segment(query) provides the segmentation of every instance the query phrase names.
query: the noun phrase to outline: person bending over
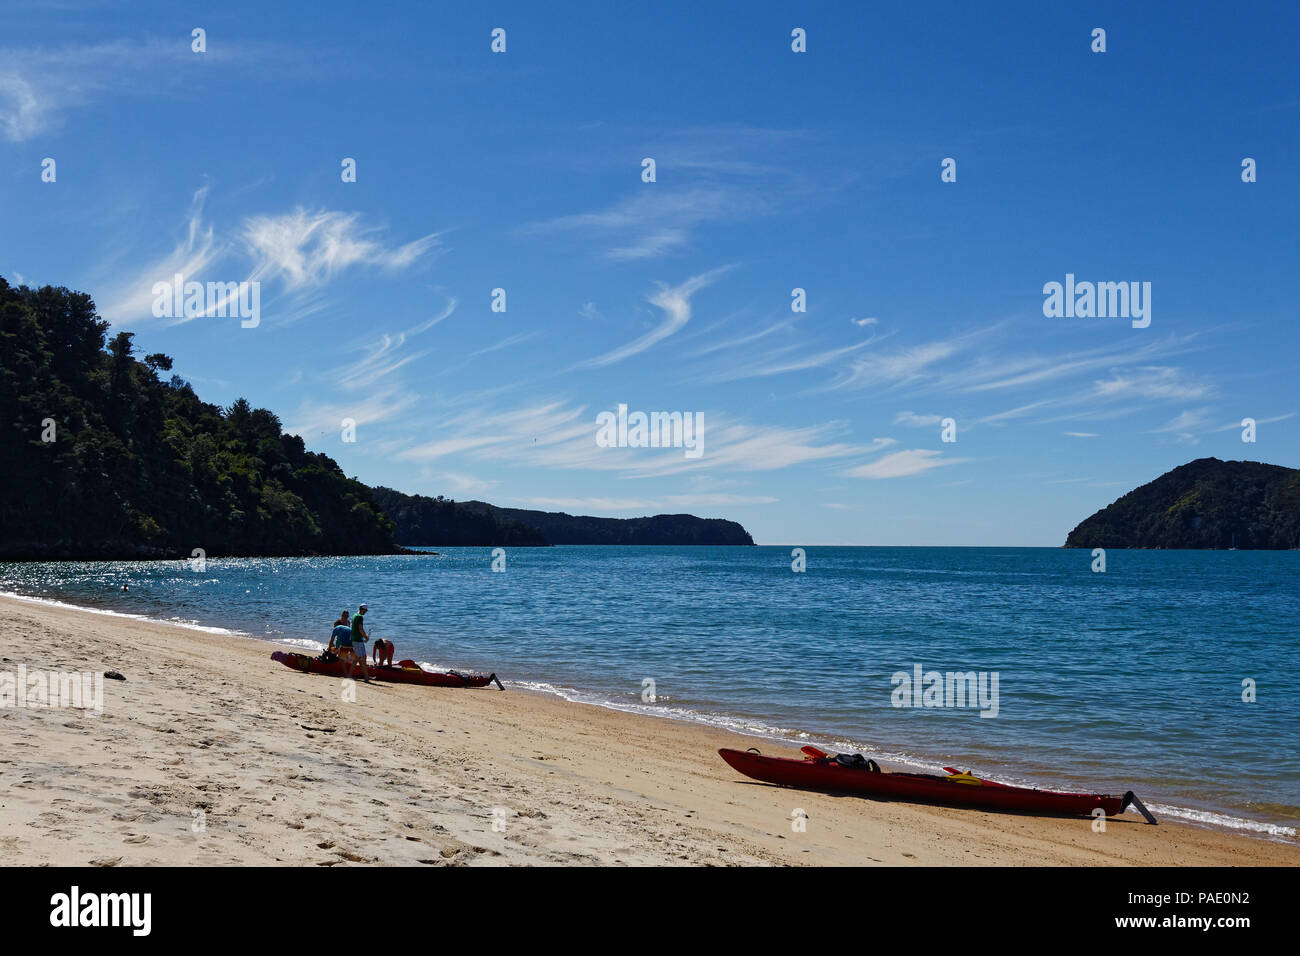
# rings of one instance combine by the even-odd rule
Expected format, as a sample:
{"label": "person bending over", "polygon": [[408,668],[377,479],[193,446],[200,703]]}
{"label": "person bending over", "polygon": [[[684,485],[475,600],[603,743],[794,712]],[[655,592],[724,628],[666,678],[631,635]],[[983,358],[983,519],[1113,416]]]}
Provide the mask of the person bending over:
{"label": "person bending over", "polygon": [[320,656],[320,660],[327,662],[338,660],[344,647],[350,647],[350,631],[349,614],[348,610],[343,610],[338,618],[334,623],[327,646]]}
{"label": "person bending over", "polygon": [[334,623],[329,642],[326,649],[326,653],[335,652],[344,645],[350,646],[350,626],[349,613],[346,609],[341,612],[340,616]]}

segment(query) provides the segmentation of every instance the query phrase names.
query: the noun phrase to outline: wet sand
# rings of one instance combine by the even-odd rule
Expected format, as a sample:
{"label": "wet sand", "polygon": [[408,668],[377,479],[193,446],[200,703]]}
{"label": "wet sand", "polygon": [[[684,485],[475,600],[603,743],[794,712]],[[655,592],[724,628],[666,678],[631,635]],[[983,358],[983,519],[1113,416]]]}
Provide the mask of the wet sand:
{"label": "wet sand", "polygon": [[[797,755],[786,747],[702,726],[589,706],[512,688],[471,690],[356,683],[354,700],[340,680],[298,673],[272,661],[268,642],[0,597],[0,610],[19,639],[0,654],[0,671],[120,671],[126,681],[105,680],[102,715],[68,708],[0,709],[0,847],[7,865],[335,865],[352,863],[402,865],[1208,865],[1300,865],[1300,846],[1166,821],[1152,828],[1130,811],[1097,834],[1088,819],[1037,818],[824,795],[768,786],[741,778],[716,755],[717,748],[758,746],[766,753]],[[795,809],[806,812],[806,831],[795,832]]]}

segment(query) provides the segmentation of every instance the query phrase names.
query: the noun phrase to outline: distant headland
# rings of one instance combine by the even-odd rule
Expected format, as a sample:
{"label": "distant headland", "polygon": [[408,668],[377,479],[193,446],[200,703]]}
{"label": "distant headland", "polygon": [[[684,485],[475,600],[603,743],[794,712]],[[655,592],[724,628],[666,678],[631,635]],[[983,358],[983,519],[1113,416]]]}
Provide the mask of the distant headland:
{"label": "distant headland", "polygon": [[98,316],[91,296],[64,288],[12,286],[0,276],[0,457],[5,463],[5,494],[0,500],[0,560],[176,559],[196,557],[409,554],[398,542],[432,546],[544,546],[548,544],[753,544],[749,534],[735,522],[676,514],[626,519],[576,517],[408,495],[348,478],[332,457],[307,450],[301,437],[283,432],[279,417],[240,398],[226,408],[201,400],[187,381],[171,373],[173,359],[159,352],[136,358],[132,332],[108,335],[109,323]]}
{"label": "distant headland", "polygon": [[1198,459],[1175,468],[1151,482],[1133,490],[1081,522],[1067,536],[1065,548],[1224,549],[1292,549],[1300,547],[1300,469],[1249,461],[1223,461],[1213,457]]}
{"label": "distant headland", "polygon": [[753,539],[742,526],[734,521],[681,514],[628,518],[612,518],[570,515],[566,513],[506,508],[475,500],[463,502],[405,494],[381,486],[372,489],[380,508],[396,522],[395,540],[406,545],[550,546],[555,545],[754,545]]}

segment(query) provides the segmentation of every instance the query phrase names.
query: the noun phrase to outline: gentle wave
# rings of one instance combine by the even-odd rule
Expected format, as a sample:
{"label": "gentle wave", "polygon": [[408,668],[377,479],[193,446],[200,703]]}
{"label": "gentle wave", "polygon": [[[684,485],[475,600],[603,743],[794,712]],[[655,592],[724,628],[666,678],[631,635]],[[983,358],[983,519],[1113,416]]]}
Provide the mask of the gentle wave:
{"label": "gentle wave", "polygon": [[1191,809],[1155,803],[1147,803],[1148,807],[1152,812],[1213,828],[1218,827],[1263,834],[1271,837],[1295,839],[1297,835],[1297,828],[1251,820],[1209,811]]}
{"label": "gentle wave", "polygon": [[163,618],[74,604],[53,599],[26,595],[9,591],[0,591],[0,596],[25,602],[57,608],[72,610],[116,618],[146,622],[167,624],[205,633],[261,639],[256,636],[243,631],[203,624],[196,621],[177,618]]}
{"label": "gentle wave", "polygon": [[[694,723],[793,746],[814,745],[831,752],[859,752],[889,764],[924,772],[941,772],[941,765],[910,754],[879,750],[851,741],[826,739],[819,741],[807,732],[768,725],[756,720],[732,714],[701,712],[689,708],[617,701],[594,693],[540,681],[502,680],[507,686],[559,697],[566,701],[646,716]],[[0,590],[0,596],[34,604],[123,619],[166,624],[205,633],[250,638],[272,644],[319,651],[324,649],[325,643],[309,639],[287,638],[266,639],[242,631],[171,618],[159,618],[79,605],[53,599]],[[1295,839],[1298,833],[1294,827],[1271,824],[1225,814],[1158,803],[1148,803],[1149,810],[1197,825],[1241,831],[1281,839]],[[1038,786],[1033,781],[1006,776],[986,774],[987,779],[1018,786]],[[453,668],[419,660],[420,667],[444,673]]]}
{"label": "gentle wave", "polygon": [[[0,566],[0,590],[30,600],[133,620],[159,620],[209,633],[240,635],[303,651],[321,649],[338,609],[368,599],[374,636],[397,636],[397,657],[419,659],[431,670],[475,670],[525,678],[514,686],[627,712],[694,722],[784,743],[866,753],[901,768],[935,771],[940,760],[1010,784],[1118,793],[1130,788],[1187,822],[1289,839],[1300,815],[1294,796],[1300,775],[1275,755],[1300,746],[1300,700],[1275,693],[1260,707],[1240,701],[1242,676],[1300,667],[1289,623],[1300,614],[1296,554],[1128,552],[1102,588],[1076,553],[1053,549],[814,549],[807,575],[792,575],[783,549],[644,549],[609,547],[516,551],[508,574],[491,574],[485,549],[450,549],[436,562],[412,558],[228,559],[195,574],[182,562],[17,563]],[[890,706],[891,672],[918,664],[942,670],[1001,671],[1002,708],[996,721],[953,709],[911,711]],[[643,676],[657,677],[658,703],[640,701]],[[1191,754],[1203,771],[1189,779]]]}
{"label": "gentle wave", "polygon": [[[559,697],[564,700],[628,713],[700,724],[786,745],[800,747],[811,745],[832,753],[861,753],[891,766],[904,767],[913,772],[943,773],[943,766],[915,755],[881,750],[852,741],[818,739],[808,732],[770,726],[754,720],[734,715],[702,712],[686,708],[616,701],[596,694],[539,681],[502,681],[507,686]],[[1294,839],[1298,836],[1295,828],[1219,813],[1158,803],[1146,802],[1152,812],[1211,829],[1219,828],[1261,835],[1278,839]],[[984,779],[1013,786],[1047,789],[1035,781],[1005,773],[980,773]],[[1137,814],[1131,807],[1127,812]]]}

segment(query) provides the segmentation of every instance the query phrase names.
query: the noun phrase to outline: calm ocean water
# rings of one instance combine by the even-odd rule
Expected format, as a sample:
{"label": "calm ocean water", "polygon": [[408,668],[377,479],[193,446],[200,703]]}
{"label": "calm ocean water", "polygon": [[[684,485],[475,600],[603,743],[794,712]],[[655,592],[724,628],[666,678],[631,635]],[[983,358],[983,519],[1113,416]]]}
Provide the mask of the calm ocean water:
{"label": "calm ocean water", "polygon": [[[368,602],[370,631],[396,640],[398,654],[433,666],[482,670],[579,700],[703,721],[780,738],[813,742],[923,766],[956,765],[1006,781],[1111,792],[1133,789],[1164,814],[1291,836],[1300,824],[1300,729],[1299,552],[1109,551],[1107,573],[1094,574],[1089,551],[1003,548],[807,548],[807,572],[792,573],[790,547],[726,548],[561,547],[509,550],[505,572],[492,572],[490,549],[450,549],[436,556],[210,560],[202,573],[182,561],[0,564],[0,591],[240,631],[279,642],[323,644],[340,609]],[[984,719],[977,708],[895,708],[891,674],[923,670],[998,672],[998,716]],[[1257,702],[1242,702],[1242,681],[1257,681]],[[643,679],[655,680],[656,703],[642,702]]]}

